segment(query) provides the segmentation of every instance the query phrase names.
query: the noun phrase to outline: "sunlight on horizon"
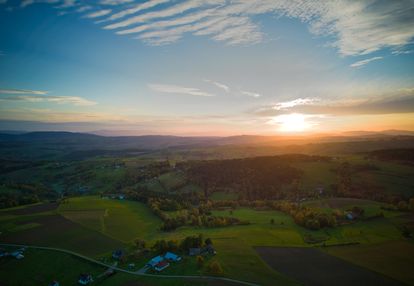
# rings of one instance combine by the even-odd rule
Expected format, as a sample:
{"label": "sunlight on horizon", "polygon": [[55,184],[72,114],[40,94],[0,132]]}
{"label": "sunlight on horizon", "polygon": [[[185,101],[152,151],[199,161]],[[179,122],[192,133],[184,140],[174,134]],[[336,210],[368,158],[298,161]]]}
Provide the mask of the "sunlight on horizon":
{"label": "sunlight on horizon", "polygon": [[307,122],[306,117],[305,115],[297,113],[294,113],[290,114],[280,115],[275,117],[270,120],[270,124],[274,124],[278,125],[278,131],[283,132],[300,132],[307,131],[312,127],[311,123]]}

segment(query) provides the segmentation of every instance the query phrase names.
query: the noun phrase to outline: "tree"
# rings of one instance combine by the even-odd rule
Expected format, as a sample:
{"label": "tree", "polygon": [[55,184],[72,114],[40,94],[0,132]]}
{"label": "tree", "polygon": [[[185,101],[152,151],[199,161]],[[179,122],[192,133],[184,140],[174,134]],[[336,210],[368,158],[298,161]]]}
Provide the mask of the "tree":
{"label": "tree", "polygon": [[409,202],[409,206],[412,211],[414,211],[414,198],[410,198]]}
{"label": "tree", "polygon": [[270,222],[272,225],[275,223],[275,220],[272,218],[271,217]]}
{"label": "tree", "polygon": [[397,208],[401,211],[405,211],[408,210],[408,205],[405,201],[401,201],[397,204]]}
{"label": "tree", "polygon": [[135,242],[135,246],[139,249],[144,249],[146,247],[146,243],[145,240],[139,239],[135,239],[134,244]]}
{"label": "tree", "polygon": [[223,270],[221,266],[218,261],[212,261],[208,266],[208,272],[210,272],[212,274],[222,274],[223,272]]}
{"label": "tree", "polygon": [[205,245],[212,245],[213,244],[211,239],[209,238],[208,237],[205,241]]}
{"label": "tree", "polygon": [[198,255],[196,258],[197,265],[199,268],[203,268],[202,267],[204,263],[204,258],[202,256]]}

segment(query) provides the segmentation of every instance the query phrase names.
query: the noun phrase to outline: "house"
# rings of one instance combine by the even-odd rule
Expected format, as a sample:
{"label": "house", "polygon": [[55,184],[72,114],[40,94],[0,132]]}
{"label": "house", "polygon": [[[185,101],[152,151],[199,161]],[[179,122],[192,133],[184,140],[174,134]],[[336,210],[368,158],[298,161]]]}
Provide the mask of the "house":
{"label": "house", "polygon": [[153,258],[146,264],[151,267],[155,267],[158,263],[162,262],[165,259],[161,256],[157,256]]}
{"label": "house", "polygon": [[9,255],[10,254],[3,249],[0,249],[0,257],[5,257]]}
{"label": "house", "polygon": [[154,269],[159,272],[163,270],[169,266],[170,265],[168,261],[164,260],[158,263],[154,266]]}
{"label": "house", "polygon": [[168,260],[177,262],[181,260],[181,257],[171,252],[167,252],[164,256],[164,258]]}
{"label": "house", "polygon": [[117,250],[113,251],[112,256],[114,259],[118,260],[122,258],[124,254],[122,250],[118,249],[120,250]]}
{"label": "house", "polygon": [[24,258],[24,254],[23,256],[22,252],[18,251],[16,251],[9,254],[19,260]]}
{"label": "house", "polygon": [[55,280],[53,281],[48,285],[51,286],[60,286],[59,282]]}
{"label": "house", "polygon": [[200,255],[201,253],[201,248],[190,248],[189,251],[189,255],[192,256]]}
{"label": "house", "polygon": [[354,220],[355,218],[354,214],[352,212],[348,212],[347,214],[346,212],[346,218],[349,220]]}
{"label": "house", "polygon": [[149,266],[153,268],[157,271],[161,271],[166,268],[170,265],[168,261],[164,259],[165,258],[161,256],[157,256],[153,258],[146,264]]}
{"label": "house", "polygon": [[91,275],[89,274],[82,274],[79,276],[78,283],[82,285],[87,285],[93,282],[93,279]]}
{"label": "house", "polygon": [[208,244],[210,245],[207,245],[204,249],[207,253],[212,255],[216,255],[216,252],[213,246],[211,245],[213,244]]}

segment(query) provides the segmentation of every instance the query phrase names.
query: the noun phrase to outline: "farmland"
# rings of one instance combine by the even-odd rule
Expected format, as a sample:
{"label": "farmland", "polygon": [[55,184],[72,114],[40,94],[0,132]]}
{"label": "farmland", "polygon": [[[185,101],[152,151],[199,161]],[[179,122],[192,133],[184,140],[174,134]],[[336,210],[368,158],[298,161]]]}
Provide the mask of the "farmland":
{"label": "farmland", "polygon": [[150,212],[148,208],[141,203],[137,202],[124,201],[104,199],[97,197],[79,197],[69,199],[59,206],[58,212],[66,218],[89,228],[100,232],[115,239],[127,243],[136,238],[149,239],[153,239],[160,225],[160,220]]}
{"label": "farmland", "polygon": [[[33,163],[13,163],[7,172],[0,174],[1,192],[5,208],[0,210],[0,243],[13,243],[61,248],[109,263],[115,262],[111,255],[114,250],[121,249],[127,254],[118,266],[127,270],[132,263],[136,272],[153,257],[168,250],[179,254],[182,258],[181,262],[172,264],[160,273],[153,270],[146,272],[156,275],[211,275],[235,279],[262,285],[300,285],[311,280],[316,286],[325,268],[332,274],[342,268],[345,276],[354,277],[366,284],[384,282],[386,286],[393,282],[413,285],[411,273],[414,220],[411,211],[412,179],[412,166],[405,162],[384,160],[364,154],[340,154],[334,157],[324,155],[286,154],[261,157],[238,157],[224,160],[216,151],[227,147],[215,147],[211,149],[170,150],[169,160],[163,159],[164,153],[151,152],[136,156],[92,156],[94,152],[77,154],[82,160],[44,161]],[[78,274],[85,271],[97,276],[106,269],[61,253],[33,249],[27,252],[27,257],[20,261],[1,259],[5,270],[0,272],[0,278],[17,276],[12,270],[19,266],[30,274],[14,279],[10,285],[29,285],[35,281],[48,281],[65,265],[73,265],[72,270],[57,278],[64,284],[74,280]],[[134,285],[141,282],[145,285],[225,285],[223,281],[170,279],[136,277],[126,273],[118,273],[104,281],[100,281],[99,285]],[[182,241],[199,235],[212,241],[216,255],[205,255],[201,260],[188,254],[188,249],[182,248]],[[48,266],[48,261],[57,261],[53,266],[41,268],[36,276],[31,268],[36,260]],[[296,271],[294,264],[299,269],[305,269],[305,264],[320,265],[315,271]],[[252,148],[251,152],[270,152],[271,148]],[[305,256],[304,262],[294,260]],[[336,280],[333,275],[327,283]],[[281,265],[275,261],[287,261]],[[356,215],[349,220],[348,214]],[[213,272],[211,265],[217,266]]]}

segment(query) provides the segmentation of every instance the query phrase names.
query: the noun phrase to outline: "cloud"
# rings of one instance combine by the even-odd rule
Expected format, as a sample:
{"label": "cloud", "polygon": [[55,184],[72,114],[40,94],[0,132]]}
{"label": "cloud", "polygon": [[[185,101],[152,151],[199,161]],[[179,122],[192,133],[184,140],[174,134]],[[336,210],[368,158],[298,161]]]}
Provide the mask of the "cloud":
{"label": "cloud", "polygon": [[[220,41],[231,45],[252,44],[261,42],[267,37],[263,33],[259,22],[256,16],[265,14],[297,19],[306,24],[312,34],[323,37],[343,56],[368,54],[384,48],[400,49],[410,44],[414,37],[414,0],[395,0],[391,1],[381,0],[339,0],[333,1],[317,0],[313,1],[303,0],[239,0],[235,1],[221,0],[186,0],[182,1],[150,0],[134,5],[132,0],[102,0],[88,2],[89,6],[106,11],[105,7],[113,8],[115,13],[105,19],[104,29],[115,30],[117,34],[148,33],[144,36],[140,35],[137,38],[151,45],[169,44],[177,41],[187,33],[196,36],[207,36],[216,41]],[[82,4],[77,0],[23,0],[20,5],[24,7],[36,3],[50,3],[61,8],[68,8]]]}
{"label": "cloud", "polygon": [[264,106],[254,110],[253,113],[259,116],[269,117],[292,113],[311,114],[347,115],[378,114],[412,113],[414,113],[414,89],[402,89],[391,95],[369,99],[326,102],[305,102],[280,109],[281,103],[273,104],[268,106]]}
{"label": "cloud", "polygon": [[15,89],[0,89],[0,94],[28,94],[41,95],[45,95],[49,92],[45,91],[33,90]]}
{"label": "cloud", "polygon": [[261,97],[261,94],[253,92],[247,91],[241,91],[242,94],[247,96],[256,98]]}
{"label": "cloud", "polygon": [[227,93],[230,91],[230,87],[222,83],[217,82],[212,80],[206,79],[204,79],[205,82],[210,83],[223,90]]}
{"label": "cloud", "polygon": [[96,105],[97,103],[80,97],[72,96],[64,96],[48,95],[47,91],[32,90],[16,89],[0,89],[0,95],[9,95],[7,96],[0,96],[0,101],[10,101],[33,102],[50,102],[60,104],[70,104],[78,106],[87,106]]}
{"label": "cloud", "polygon": [[414,50],[396,50],[391,53],[394,55],[399,55],[406,54],[410,54],[414,53]]}
{"label": "cloud", "polygon": [[68,96],[53,96],[31,95],[15,95],[17,96],[1,97],[0,96],[0,101],[13,101],[36,102],[51,102],[59,104],[71,104],[77,106],[87,106],[96,105],[97,103],[80,97]]}
{"label": "cloud", "polygon": [[188,87],[184,87],[175,85],[155,84],[149,84],[148,86],[151,90],[162,93],[182,94],[187,95],[211,97],[216,95],[201,90],[197,88]]}
{"label": "cloud", "polygon": [[356,62],[350,65],[350,67],[357,68],[358,68],[367,64],[373,61],[375,61],[383,59],[383,57],[377,56],[378,57],[374,57],[359,61]]}
{"label": "cloud", "polygon": [[101,10],[87,14],[85,17],[88,18],[95,18],[102,17],[106,15],[111,13],[113,11],[110,9],[104,9],[106,10]]}
{"label": "cloud", "polygon": [[122,11],[112,15],[108,20],[114,20],[122,18],[129,15],[134,14],[140,11],[148,9],[167,2],[170,0],[149,0],[149,1],[134,6],[134,7],[126,9]]}
{"label": "cloud", "polygon": [[313,103],[316,101],[318,101],[318,99],[308,98],[300,98],[293,100],[284,102],[276,103],[273,107],[273,109],[278,110],[282,110],[291,108],[298,105],[308,105]]}

